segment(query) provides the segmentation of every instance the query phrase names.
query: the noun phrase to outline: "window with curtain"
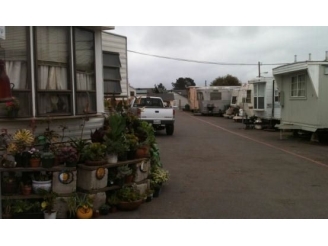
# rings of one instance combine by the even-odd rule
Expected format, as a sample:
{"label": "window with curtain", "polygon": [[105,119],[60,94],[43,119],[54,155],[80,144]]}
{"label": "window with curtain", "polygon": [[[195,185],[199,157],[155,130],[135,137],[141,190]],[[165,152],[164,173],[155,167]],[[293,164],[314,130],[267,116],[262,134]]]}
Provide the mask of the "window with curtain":
{"label": "window with curtain", "polygon": [[104,86],[104,93],[107,94],[119,94],[122,92],[121,87],[121,76],[120,71],[121,65],[119,55],[119,53],[107,52],[103,52],[103,66]]}
{"label": "window with curtain", "polygon": [[5,63],[6,72],[12,84],[13,88],[12,95],[17,98],[20,103],[20,109],[18,113],[18,117],[27,117],[31,115],[31,91],[29,75],[28,70],[29,72],[28,46],[29,42],[28,41],[28,27],[20,26],[6,26],[6,39],[4,40],[0,39],[0,57]]}
{"label": "window with curtain", "polygon": [[74,28],[74,42],[75,64],[76,91],[76,114],[95,113],[96,111],[96,104],[95,63],[95,45],[94,32],[80,28]]}
{"label": "window with curtain", "polygon": [[70,40],[70,32],[69,27],[44,26],[35,28],[36,61],[37,77],[36,75],[37,103],[37,114],[40,115],[56,114],[63,115],[72,114],[72,90],[70,76],[70,54],[69,46]]}
{"label": "window with curtain", "polygon": [[291,79],[291,97],[296,98],[305,98],[306,94],[306,84],[305,75],[296,75],[298,76],[293,76]]}
{"label": "window with curtain", "polygon": [[264,109],[264,105],[265,87],[265,83],[256,83],[258,84],[254,84],[254,109]]}

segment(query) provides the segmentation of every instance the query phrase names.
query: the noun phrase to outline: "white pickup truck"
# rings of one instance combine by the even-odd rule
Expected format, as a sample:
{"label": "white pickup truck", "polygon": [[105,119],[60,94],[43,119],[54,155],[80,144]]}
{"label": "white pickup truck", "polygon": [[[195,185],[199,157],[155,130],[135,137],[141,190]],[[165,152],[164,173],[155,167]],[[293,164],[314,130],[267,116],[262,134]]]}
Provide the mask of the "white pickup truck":
{"label": "white pickup truck", "polygon": [[155,130],[166,130],[166,135],[173,135],[174,130],[175,112],[173,108],[168,107],[164,107],[164,103],[160,97],[140,96],[142,97],[135,97],[132,101],[130,107],[130,111],[134,113],[139,119],[147,122],[153,125]]}

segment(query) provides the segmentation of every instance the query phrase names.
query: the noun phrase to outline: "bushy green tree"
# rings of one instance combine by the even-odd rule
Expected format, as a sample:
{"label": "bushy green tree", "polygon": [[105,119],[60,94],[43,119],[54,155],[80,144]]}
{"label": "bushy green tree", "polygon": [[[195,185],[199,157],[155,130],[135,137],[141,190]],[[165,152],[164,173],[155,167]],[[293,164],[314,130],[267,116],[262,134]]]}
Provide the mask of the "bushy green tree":
{"label": "bushy green tree", "polygon": [[196,85],[193,79],[189,78],[183,78],[181,77],[176,80],[176,83],[172,83],[172,86],[174,90],[182,90],[186,89],[186,87],[190,86],[194,86]]}
{"label": "bushy green tree", "polygon": [[229,75],[227,75],[223,77],[218,77],[213,81],[212,81],[210,85],[213,86],[240,86],[241,84],[238,78],[228,74]]}

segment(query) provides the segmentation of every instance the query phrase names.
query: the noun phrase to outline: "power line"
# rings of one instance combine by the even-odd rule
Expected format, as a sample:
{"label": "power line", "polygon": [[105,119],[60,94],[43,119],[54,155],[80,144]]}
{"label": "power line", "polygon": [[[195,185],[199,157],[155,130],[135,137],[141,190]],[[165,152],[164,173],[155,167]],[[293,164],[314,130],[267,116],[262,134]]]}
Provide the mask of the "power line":
{"label": "power line", "polygon": [[[202,61],[187,59],[170,57],[157,55],[144,53],[130,50],[126,50],[129,52],[147,56],[155,57],[160,58],[173,60],[189,62],[200,63],[204,64],[223,65],[237,65],[241,66],[246,65],[252,65],[250,66],[258,65],[258,63],[232,63],[218,62]],[[265,64],[261,63],[260,65],[285,65],[289,63],[281,63]]]}

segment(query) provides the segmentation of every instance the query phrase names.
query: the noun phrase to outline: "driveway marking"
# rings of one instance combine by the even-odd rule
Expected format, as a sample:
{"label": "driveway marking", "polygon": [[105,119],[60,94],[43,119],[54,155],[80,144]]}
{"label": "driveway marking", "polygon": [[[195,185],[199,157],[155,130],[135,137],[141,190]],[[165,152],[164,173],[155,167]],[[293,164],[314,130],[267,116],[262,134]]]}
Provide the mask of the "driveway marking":
{"label": "driveway marking", "polygon": [[[199,118],[197,117],[193,117],[189,115],[189,118],[190,117],[196,119],[214,127],[218,128],[222,130],[230,133],[235,135],[252,141],[269,147],[274,149],[279,150],[286,153],[308,161],[321,166],[328,168],[328,165],[324,163],[317,161],[301,155],[295,153],[290,151],[273,145],[256,139],[249,137],[245,135],[234,132],[220,126],[207,121]],[[188,115],[189,114],[185,113],[186,114]]]}

